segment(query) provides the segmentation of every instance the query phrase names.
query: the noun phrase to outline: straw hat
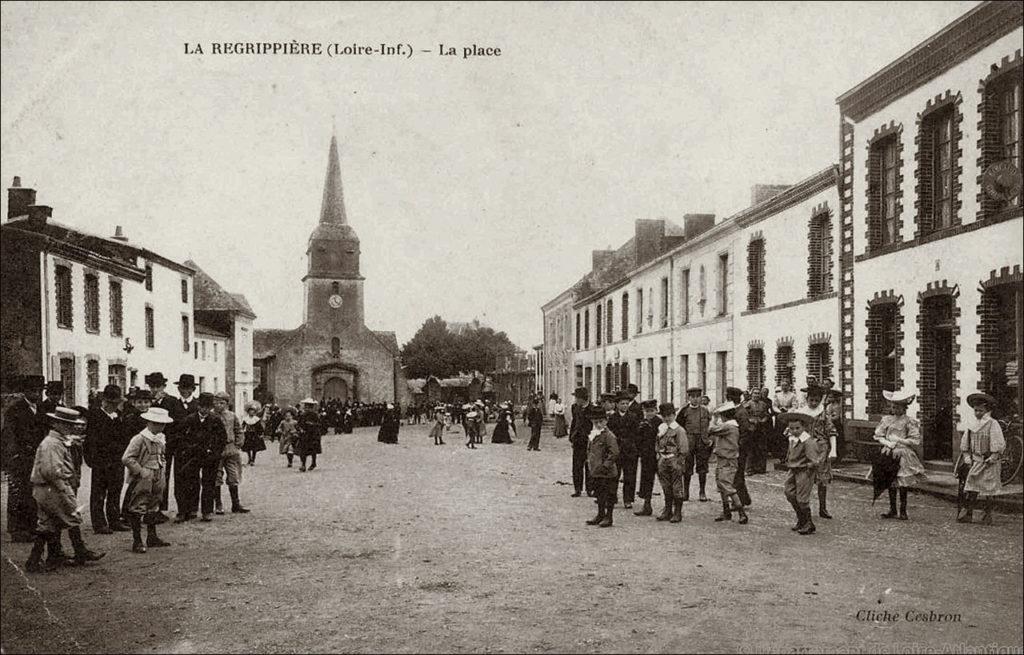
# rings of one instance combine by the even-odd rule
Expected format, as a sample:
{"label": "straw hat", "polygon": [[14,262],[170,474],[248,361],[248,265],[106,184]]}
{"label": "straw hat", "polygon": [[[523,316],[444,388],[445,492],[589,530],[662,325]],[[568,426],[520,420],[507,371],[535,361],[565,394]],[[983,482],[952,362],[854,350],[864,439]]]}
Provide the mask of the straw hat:
{"label": "straw hat", "polygon": [[882,394],[884,399],[896,404],[911,404],[916,396],[916,393],[915,393],[901,389],[894,391],[883,390]]}
{"label": "straw hat", "polygon": [[81,413],[73,409],[61,406],[56,406],[52,412],[45,415],[50,419],[61,422],[68,423],[75,425],[84,425],[87,423],[81,417]]}
{"label": "straw hat", "polygon": [[153,423],[168,424],[173,423],[173,420],[166,409],[158,407],[152,407],[146,412],[140,415],[142,419]]}

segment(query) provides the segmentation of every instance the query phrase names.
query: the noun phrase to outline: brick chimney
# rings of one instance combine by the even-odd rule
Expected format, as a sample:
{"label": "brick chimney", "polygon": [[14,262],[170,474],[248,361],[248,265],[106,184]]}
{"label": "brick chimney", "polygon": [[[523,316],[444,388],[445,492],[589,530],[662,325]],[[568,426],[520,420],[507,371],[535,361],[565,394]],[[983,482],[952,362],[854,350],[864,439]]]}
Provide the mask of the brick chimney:
{"label": "brick chimney", "polygon": [[792,185],[778,184],[756,184],[751,187],[751,206],[756,205],[777,195],[788,189]]}
{"label": "brick chimney", "polygon": [[121,225],[117,225],[115,229],[115,234],[111,238],[111,239],[123,242],[127,242],[128,240],[124,233],[123,229]]}
{"label": "brick chimney", "polygon": [[613,250],[592,250],[592,271],[596,271],[603,267],[606,263],[610,261],[615,251]]}
{"label": "brick chimney", "polygon": [[21,183],[20,176],[14,176],[11,187],[8,190],[8,220],[15,218],[28,215],[28,207],[35,204],[36,196],[36,191],[33,189],[21,187]]}
{"label": "brick chimney", "polygon": [[661,252],[665,231],[665,221],[660,219],[636,219],[635,224],[635,233],[636,265],[640,266],[656,258]]}
{"label": "brick chimney", "polygon": [[34,204],[28,206],[27,209],[28,216],[30,221],[37,222],[46,223],[48,219],[52,217],[52,207],[44,205],[38,205]]}
{"label": "brick chimney", "polygon": [[688,240],[693,239],[713,227],[715,222],[715,214],[685,214],[683,218],[684,237]]}

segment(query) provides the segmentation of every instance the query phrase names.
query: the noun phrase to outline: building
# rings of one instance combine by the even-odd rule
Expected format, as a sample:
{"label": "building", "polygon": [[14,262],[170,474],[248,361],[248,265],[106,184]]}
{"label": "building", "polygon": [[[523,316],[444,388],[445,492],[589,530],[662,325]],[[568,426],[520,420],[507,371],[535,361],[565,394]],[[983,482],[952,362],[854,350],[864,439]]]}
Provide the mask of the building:
{"label": "building", "polygon": [[540,376],[543,386],[548,393],[557,393],[560,398],[568,402],[572,397],[575,381],[573,363],[573,344],[572,340],[573,306],[578,294],[577,284],[562,292],[542,307],[544,328],[543,349],[543,365]]}
{"label": "building", "polygon": [[[223,358],[219,358],[216,345],[210,344],[213,351],[210,355],[213,364],[221,362],[224,369],[219,379],[223,382],[214,384],[214,391],[225,391],[233,398],[233,407],[240,410],[248,402],[254,399],[256,384],[253,361],[253,322],[256,316],[244,295],[227,292],[192,260],[187,260],[185,264],[194,270],[195,306],[196,323],[203,326],[208,336],[220,335],[227,339],[223,347]],[[199,342],[199,347],[194,354],[195,358],[199,358],[201,346]]]}
{"label": "building", "polygon": [[307,397],[367,402],[407,402],[408,390],[399,363],[399,349],[394,333],[370,330],[364,323],[364,279],[360,273],[360,240],[346,218],[336,138],[332,136],[319,222],[309,238],[307,249],[308,269],[303,279],[305,301],[303,324],[293,330],[255,330],[253,365],[259,369],[260,399],[271,399],[280,404],[295,403]]}
{"label": "building", "polygon": [[841,136],[841,301],[842,307],[841,384],[848,397],[844,410],[848,426],[866,443],[885,405],[882,390],[899,386],[919,393],[908,413],[921,420],[925,460],[948,464],[958,455],[960,421],[972,413],[964,399],[975,390],[984,390],[999,399],[997,414],[1019,424],[1020,408],[1022,210],[1021,206],[1022,118],[1022,7],[1021,3],[984,2],[838,98]]}
{"label": "building", "polygon": [[[215,392],[226,391],[225,385],[227,368],[226,363],[227,345],[230,339],[229,334],[198,321],[194,325],[193,360],[192,371],[196,378],[199,392]],[[234,408],[241,408],[235,403]]]}
{"label": "building", "polygon": [[85,405],[92,394],[110,382],[124,387],[139,386],[145,373],[161,371],[170,379],[193,370],[194,317],[192,269],[129,241],[119,225],[113,237],[103,237],[53,221],[51,207],[36,204],[36,191],[22,186],[16,177],[8,194],[8,220],[0,228],[0,297],[4,298],[0,335],[2,350],[0,372],[6,389],[17,375],[31,374],[43,375],[49,380],[63,380],[67,405]]}
{"label": "building", "polygon": [[492,375],[493,383],[493,400],[500,402],[510,402],[516,405],[526,404],[535,391],[536,362],[532,353],[518,352],[508,356],[501,356],[497,358],[494,371]]}

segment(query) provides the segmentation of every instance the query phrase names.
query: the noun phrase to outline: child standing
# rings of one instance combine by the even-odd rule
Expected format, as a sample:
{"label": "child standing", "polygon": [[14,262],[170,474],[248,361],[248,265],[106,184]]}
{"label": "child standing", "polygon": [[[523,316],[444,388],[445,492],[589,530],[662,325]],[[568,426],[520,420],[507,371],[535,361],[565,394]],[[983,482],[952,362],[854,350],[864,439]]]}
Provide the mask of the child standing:
{"label": "child standing", "polygon": [[434,445],[444,445],[443,437],[443,433],[445,429],[446,421],[446,415],[443,410],[443,409],[439,408],[435,410],[434,420],[435,422],[429,435],[434,439]]}
{"label": "child standing", "polygon": [[790,411],[781,414],[778,419],[785,428],[785,432],[788,442],[786,461],[789,471],[784,487],[785,495],[797,514],[798,522],[792,529],[802,535],[813,534],[815,530],[809,506],[809,500],[820,458],[816,440],[811,437],[808,430],[815,418],[807,413]]}
{"label": "child standing", "polygon": [[685,489],[683,481],[684,469],[684,459],[689,451],[689,444],[686,431],[676,420],[676,409],[670,401],[659,405],[661,421],[657,428],[655,447],[657,459],[657,470],[665,501],[665,506],[661,514],[655,518],[659,521],[680,522]]}
{"label": "child standing", "polygon": [[279,446],[279,454],[285,455],[287,459],[287,467],[292,467],[295,453],[295,445],[297,437],[297,430],[296,411],[291,407],[286,407],[283,411],[284,417],[278,425],[276,433],[280,441]]}
{"label": "child standing", "polygon": [[[164,488],[165,445],[164,428],[173,421],[165,408],[151,408],[139,417],[146,422],[146,427],[133,436],[122,457],[122,463],[128,470],[129,475],[127,493],[128,518],[133,534],[133,553],[146,553],[148,547],[164,547],[172,545],[158,538],[156,525]],[[147,526],[147,538],[144,545],[141,536],[141,525],[144,521]]]}
{"label": "child standing", "polygon": [[715,518],[715,521],[731,521],[730,500],[732,503],[732,510],[739,514],[739,524],[746,524],[748,520],[734,483],[738,465],[739,447],[739,426],[735,416],[737,407],[731,400],[716,408],[709,432],[714,440],[713,452],[716,457],[716,484],[722,500],[722,514]]}
{"label": "child standing", "polygon": [[476,449],[476,440],[479,429],[479,422],[478,420],[479,414],[474,410],[467,412],[466,419],[466,431],[467,439],[466,446],[467,448]]}
{"label": "child standing", "polygon": [[245,407],[246,415],[242,420],[242,424],[244,435],[244,440],[243,449],[248,455],[248,463],[251,467],[255,465],[256,453],[267,449],[264,439],[264,424],[259,412],[260,408],[258,403],[250,402]]}
{"label": "child standing", "polygon": [[593,426],[588,438],[587,463],[590,477],[594,480],[594,484],[598,507],[598,514],[592,519],[585,522],[589,525],[597,525],[601,527],[611,527],[613,523],[613,509],[617,492],[619,449],[616,437],[606,426],[608,417],[603,407],[591,406],[586,409]]}

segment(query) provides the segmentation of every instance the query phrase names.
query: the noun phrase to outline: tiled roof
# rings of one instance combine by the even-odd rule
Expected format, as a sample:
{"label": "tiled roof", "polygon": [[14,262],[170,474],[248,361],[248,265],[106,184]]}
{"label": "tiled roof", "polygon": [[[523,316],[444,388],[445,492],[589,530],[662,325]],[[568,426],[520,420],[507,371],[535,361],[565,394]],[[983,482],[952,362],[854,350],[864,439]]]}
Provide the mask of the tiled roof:
{"label": "tiled roof", "polygon": [[197,321],[194,323],[194,331],[196,335],[214,336],[221,338],[229,339],[230,335],[218,329]]}
{"label": "tiled roof", "polygon": [[224,289],[192,260],[188,260],[184,263],[195,271],[194,280],[194,307],[198,310],[231,311],[240,313],[251,318],[256,318],[253,310],[243,295],[230,293]]}
{"label": "tiled roof", "polygon": [[253,355],[254,359],[263,359],[271,356],[296,333],[299,329],[257,329],[253,331]]}

